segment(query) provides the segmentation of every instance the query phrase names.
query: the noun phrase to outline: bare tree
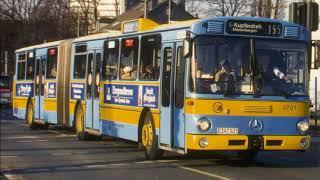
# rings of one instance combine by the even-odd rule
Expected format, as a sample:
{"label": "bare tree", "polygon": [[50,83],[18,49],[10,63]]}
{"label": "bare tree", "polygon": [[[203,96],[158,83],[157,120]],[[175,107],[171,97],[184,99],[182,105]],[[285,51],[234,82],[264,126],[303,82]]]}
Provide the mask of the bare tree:
{"label": "bare tree", "polygon": [[186,0],[186,8],[188,12],[197,18],[199,17],[199,14],[203,14],[204,12],[200,9],[202,9],[201,6],[202,0]]}
{"label": "bare tree", "polygon": [[286,1],[284,0],[252,0],[251,5],[251,16],[263,17],[277,19],[282,18],[284,17]]}
{"label": "bare tree", "polygon": [[[90,30],[91,32],[94,28],[95,29],[96,22],[98,21],[99,16],[98,12],[98,8],[100,1],[101,0],[75,0],[76,4],[77,3],[73,9],[78,9],[81,19],[81,25],[80,23],[82,34],[83,35],[88,35],[89,33]],[[78,12],[74,12],[74,14],[77,14]]]}
{"label": "bare tree", "polygon": [[248,0],[213,0],[215,1],[208,0],[204,0],[208,5],[208,9],[207,13],[208,15],[225,16],[240,16],[248,15],[249,13],[249,8],[248,8],[250,4]]}

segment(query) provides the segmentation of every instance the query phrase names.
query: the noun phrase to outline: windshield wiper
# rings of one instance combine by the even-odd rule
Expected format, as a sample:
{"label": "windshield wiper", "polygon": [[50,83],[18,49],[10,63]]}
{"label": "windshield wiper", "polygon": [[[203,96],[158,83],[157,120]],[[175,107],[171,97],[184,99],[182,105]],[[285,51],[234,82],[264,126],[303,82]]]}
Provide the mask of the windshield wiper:
{"label": "windshield wiper", "polygon": [[250,55],[249,59],[250,63],[250,73],[251,75],[250,80],[252,84],[253,82],[253,93],[255,98],[258,97],[260,97],[260,95],[262,87],[262,69],[257,58],[256,59],[255,48],[255,43],[254,39],[250,39]]}

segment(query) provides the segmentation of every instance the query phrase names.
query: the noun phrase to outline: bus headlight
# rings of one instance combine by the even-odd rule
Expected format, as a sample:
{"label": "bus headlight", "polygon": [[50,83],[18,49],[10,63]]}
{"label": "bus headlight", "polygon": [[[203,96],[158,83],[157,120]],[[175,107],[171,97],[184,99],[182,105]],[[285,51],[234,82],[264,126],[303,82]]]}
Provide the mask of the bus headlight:
{"label": "bus headlight", "polygon": [[199,146],[203,148],[206,148],[209,144],[208,140],[204,137],[200,139],[199,142]]}
{"label": "bus headlight", "polygon": [[206,132],[207,131],[211,128],[211,124],[210,120],[209,120],[206,118],[200,118],[197,122],[197,126],[199,130]]}
{"label": "bus headlight", "polygon": [[304,121],[300,121],[297,123],[297,127],[299,131],[303,133],[307,131],[309,128],[309,122],[306,120],[302,120]]}

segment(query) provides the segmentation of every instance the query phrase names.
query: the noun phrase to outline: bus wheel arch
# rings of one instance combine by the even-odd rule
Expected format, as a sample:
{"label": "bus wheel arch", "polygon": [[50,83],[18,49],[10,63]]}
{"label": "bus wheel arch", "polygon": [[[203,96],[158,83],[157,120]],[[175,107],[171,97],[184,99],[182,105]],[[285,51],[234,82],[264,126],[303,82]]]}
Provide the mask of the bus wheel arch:
{"label": "bus wheel arch", "polygon": [[146,159],[153,160],[161,158],[163,152],[160,148],[159,150],[158,141],[158,137],[156,134],[156,130],[152,112],[147,108],[142,111],[142,116],[140,117],[139,124],[139,142],[140,146],[142,145],[145,152],[145,155]]}
{"label": "bus wheel arch", "polygon": [[80,100],[78,100],[75,107],[74,118],[74,123],[73,121],[75,131],[78,138],[78,140],[83,141],[89,140],[89,134],[84,131],[85,123],[85,117],[84,110],[82,106],[82,104]]}
{"label": "bus wheel arch", "polygon": [[29,124],[29,128],[32,130],[38,129],[37,128],[37,127],[34,121],[34,107],[31,97],[29,97],[27,101],[26,108],[25,121],[28,126]]}

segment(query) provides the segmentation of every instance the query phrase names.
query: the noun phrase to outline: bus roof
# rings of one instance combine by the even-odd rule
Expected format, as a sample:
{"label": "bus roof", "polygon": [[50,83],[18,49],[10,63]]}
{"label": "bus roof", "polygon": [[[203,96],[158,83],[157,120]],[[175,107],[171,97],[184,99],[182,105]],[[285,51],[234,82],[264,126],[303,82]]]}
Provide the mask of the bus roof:
{"label": "bus roof", "polygon": [[76,42],[88,41],[101,39],[113,36],[120,35],[121,35],[121,32],[119,31],[109,31],[111,32],[102,33],[94,34],[90,35],[77,38],[73,40],[74,44]]}
{"label": "bus roof", "polygon": [[35,49],[39,49],[47,47],[56,46],[57,46],[62,42],[65,40],[59,40],[61,41],[57,41],[46,43],[41,44],[27,47],[16,50],[16,53],[27,51]]}

